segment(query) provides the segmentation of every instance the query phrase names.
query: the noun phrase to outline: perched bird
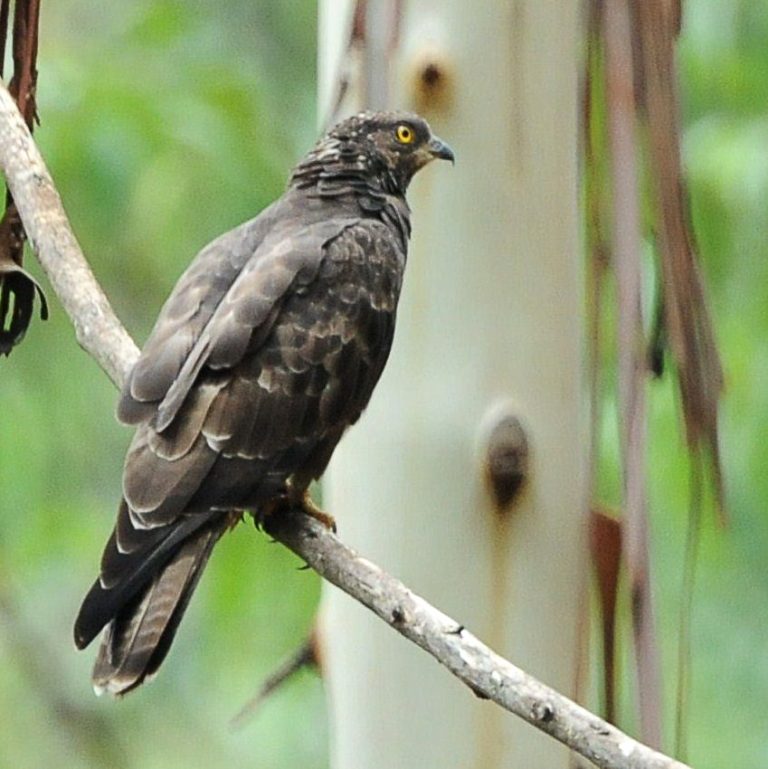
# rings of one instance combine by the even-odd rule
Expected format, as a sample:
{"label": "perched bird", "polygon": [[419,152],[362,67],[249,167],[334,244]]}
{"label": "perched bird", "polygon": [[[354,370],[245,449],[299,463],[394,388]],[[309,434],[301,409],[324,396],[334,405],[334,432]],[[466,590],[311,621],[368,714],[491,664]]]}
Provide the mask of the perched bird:
{"label": "perched bird", "polygon": [[172,291],[138,360],[126,380],[118,406],[119,420],[138,427],[125,459],[122,495],[116,525],[102,556],[100,575],[86,596],[75,624],[75,645],[84,649],[106,625],[92,677],[97,692],[126,693],[154,674],[165,657],[188,602],[217,539],[248,510],[258,519],[291,506],[311,511],[307,486],[322,474],[342,434],[363,412],[389,355],[410,232],[410,211],[404,195],[413,175],[434,158],[453,160],[453,153],[420,117],[409,113],[371,112],[358,114],[336,125],[293,170],[286,193],[255,218],[216,239],[199,253]]}

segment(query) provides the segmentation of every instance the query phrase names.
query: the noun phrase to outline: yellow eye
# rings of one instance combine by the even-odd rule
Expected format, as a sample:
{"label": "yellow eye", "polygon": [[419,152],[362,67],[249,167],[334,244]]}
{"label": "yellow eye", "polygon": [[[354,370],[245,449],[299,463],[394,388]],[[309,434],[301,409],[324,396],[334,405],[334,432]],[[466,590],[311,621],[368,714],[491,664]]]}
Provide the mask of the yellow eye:
{"label": "yellow eye", "polygon": [[398,142],[402,144],[409,144],[413,142],[415,137],[415,134],[412,128],[404,124],[400,124],[396,130],[396,137]]}

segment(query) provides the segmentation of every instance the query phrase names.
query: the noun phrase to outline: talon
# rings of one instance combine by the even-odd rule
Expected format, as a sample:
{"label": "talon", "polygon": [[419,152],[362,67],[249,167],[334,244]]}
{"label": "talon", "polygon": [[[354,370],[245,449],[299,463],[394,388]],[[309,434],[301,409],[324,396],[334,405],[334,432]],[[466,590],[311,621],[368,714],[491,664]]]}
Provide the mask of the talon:
{"label": "talon", "polygon": [[276,497],[261,505],[257,510],[252,512],[253,521],[257,530],[264,530],[267,519],[273,516],[281,509],[286,507],[286,501],[284,497]]}
{"label": "talon", "polygon": [[337,530],[336,520],[330,515],[325,512],[318,507],[311,498],[308,491],[305,491],[302,498],[299,508],[305,513],[318,521],[335,534]]}

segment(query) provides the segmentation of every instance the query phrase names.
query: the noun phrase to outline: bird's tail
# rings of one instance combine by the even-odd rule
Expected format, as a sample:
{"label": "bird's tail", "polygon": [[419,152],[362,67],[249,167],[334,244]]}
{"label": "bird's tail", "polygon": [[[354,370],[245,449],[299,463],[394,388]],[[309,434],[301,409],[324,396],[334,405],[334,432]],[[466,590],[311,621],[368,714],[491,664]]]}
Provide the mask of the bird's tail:
{"label": "bird's tail", "polygon": [[143,590],[123,607],[105,629],[93,672],[93,684],[97,693],[107,692],[117,695],[126,694],[156,672],[168,652],[180,621],[216,542],[223,532],[222,528],[205,527],[187,538]]}

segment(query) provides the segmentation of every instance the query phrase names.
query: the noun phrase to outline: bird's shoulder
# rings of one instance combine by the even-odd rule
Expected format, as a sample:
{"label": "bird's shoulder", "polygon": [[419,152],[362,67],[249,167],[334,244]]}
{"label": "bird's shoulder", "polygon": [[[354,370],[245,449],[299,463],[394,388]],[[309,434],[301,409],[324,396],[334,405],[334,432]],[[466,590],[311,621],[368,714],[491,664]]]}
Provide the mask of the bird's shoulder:
{"label": "bird's shoulder", "polygon": [[171,419],[202,366],[226,368],[241,357],[252,334],[261,327],[268,327],[282,299],[292,286],[309,283],[313,280],[329,245],[348,229],[361,224],[360,215],[350,208],[328,206],[321,201],[303,199],[300,194],[286,194],[255,218],[222,235],[203,248],[180,278],[162,309],[138,360],[126,380],[118,406],[118,417],[125,423],[137,425],[165,408],[165,422]]}

